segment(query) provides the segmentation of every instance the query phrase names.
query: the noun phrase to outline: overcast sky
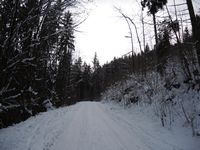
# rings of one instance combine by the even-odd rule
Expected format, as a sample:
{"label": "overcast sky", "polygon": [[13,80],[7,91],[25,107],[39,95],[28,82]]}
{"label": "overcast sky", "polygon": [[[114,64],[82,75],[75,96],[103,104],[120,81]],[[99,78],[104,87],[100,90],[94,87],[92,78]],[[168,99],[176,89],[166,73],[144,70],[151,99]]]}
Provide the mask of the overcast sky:
{"label": "overcast sky", "polygon": [[[87,62],[87,63],[91,63],[93,56],[96,51],[101,64],[103,64],[113,59],[113,57],[120,57],[124,54],[128,53],[131,49],[131,44],[130,39],[124,37],[129,35],[129,32],[127,24],[123,18],[121,18],[119,14],[114,7],[120,8],[124,13],[129,15],[132,19],[133,17],[136,24],[137,23],[138,30],[142,41],[142,34],[140,18],[141,14],[141,8],[139,4],[140,0],[124,0],[93,0],[93,3],[87,4],[86,8],[89,13],[87,20],[77,28],[82,32],[75,32],[76,40],[76,57],[81,56],[83,60]],[[146,39],[149,45],[153,47],[154,41],[153,27],[146,25],[145,29]],[[134,38],[134,49],[137,53],[139,51],[134,29],[133,28]],[[151,22],[152,17],[144,13],[145,21]],[[193,0],[195,7],[196,8],[200,7],[200,3],[199,0]],[[166,11],[161,11],[159,14],[163,16],[166,15]],[[179,4],[186,0],[176,0]],[[168,0],[170,5],[173,0]]]}

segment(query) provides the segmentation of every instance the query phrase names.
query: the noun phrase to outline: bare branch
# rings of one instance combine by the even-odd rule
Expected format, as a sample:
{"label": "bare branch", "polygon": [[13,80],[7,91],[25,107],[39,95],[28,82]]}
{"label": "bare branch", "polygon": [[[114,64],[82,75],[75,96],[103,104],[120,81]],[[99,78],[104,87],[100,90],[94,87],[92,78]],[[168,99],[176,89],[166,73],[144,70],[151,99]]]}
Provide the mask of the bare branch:
{"label": "bare branch", "polygon": [[132,19],[128,16],[123,13],[120,9],[115,7],[115,8],[122,16],[126,21],[129,27],[129,28],[131,32],[131,27],[129,25],[129,20],[130,22],[133,26],[134,26],[137,38],[140,50],[141,53],[142,51],[141,42],[139,36],[136,24],[134,23],[133,19]]}

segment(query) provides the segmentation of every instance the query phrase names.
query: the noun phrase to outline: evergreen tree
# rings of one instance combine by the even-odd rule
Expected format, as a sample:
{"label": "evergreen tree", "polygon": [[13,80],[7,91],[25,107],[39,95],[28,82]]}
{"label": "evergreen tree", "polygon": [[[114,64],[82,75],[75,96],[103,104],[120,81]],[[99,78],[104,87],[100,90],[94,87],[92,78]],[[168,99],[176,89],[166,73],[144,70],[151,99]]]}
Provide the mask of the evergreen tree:
{"label": "evergreen tree", "polygon": [[170,53],[169,51],[170,47],[170,44],[171,34],[170,30],[167,25],[166,27],[164,24],[160,30],[159,34],[158,43],[157,47],[156,52],[158,58],[157,62],[158,61],[157,67],[157,71],[162,75],[164,75],[165,66],[167,59],[166,61],[166,57],[168,57]]}
{"label": "evergreen tree", "polygon": [[[37,0],[29,0],[25,1],[15,0],[10,1],[0,1],[0,70],[0,76],[1,80],[0,87],[0,103],[6,109],[0,112],[0,116],[4,125],[6,126],[25,119],[30,116],[42,111],[46,111],[46,103],[50,100],[52,103],[54,99],[58,99],[56,95],[63,99],[67,96],[65,92],[66,87],[69,85],[72,54],[74,50],[73,23],[71,12],[66,12],[66,8],[73,5],[77,2],[73,0],[64,1],[58,0],[47,1]],[[62,93],[57,89],[62,89]],[[63,83],[61,85],[61,78]]]}
{"label": "evergreen tree", "polygon": [[74,64],[72,66],[71,77],[72,89],[73,95],[73,99],[77,101],[81,99],[82,99],[83,95],[82,87],[83,81],[82,76],[83,76],[82,72],[83,74],[82,69],[83,71],[82,64],[82,60],[80,56],[79,58],[75,60]]}
{"label": "evergreen tree", "polygon": [[189,32],[188,27],[185,27],[184,33],[183,36],[183,41],[184,43],[191,42],[192,42],[192,37]]}
{"label": "evergreen tree", "polygon": [[73,22],[71,13],[70,12],[66,12],[68,13],[65,13],[63,18],[61,20],[62,27],[61,28],[60,43],[59,41],[60,49],[59,48],[60,59],[59,66],[56,81],[56,91],[58,94],[59,100],[63,101],[66,100],[69,95],[70,77],[71,66],[72,56],[72,52],[73,52],[75,48],[74,47]]}
{"label": "evergreen tree", "polygon": [[93,64],[93,71],[95,72],[100,66],[99,62],[96,51],[92,62]]}
{"label": "evergreen tree", "polygon": [[94,97],[98,97],[100,95],[101,89],[101,83],[102,85],[101,79],[101,75],[102,75],[100,71],[100,67],[101,69],[97,55],[96,51],[93,59],[93,68],[92,83],[92,91],[93,89],[92,94],[93,92],[92,96]]}
{"label": "evergreen tree", "polygon": [[149,53],[150,49],[148,44],[146,44],[145,48],[144,53]]}
{"label": "evergreen tree", "polygon": [[91,94],[92,86],[91,80],[92,76],[92,71],[90,65],[88,65],[84,62],[82,69],[83,68],[82,78],[83,82],[83,90],[82,88],[83,92],[83,97],[84,99],[88,99],[91,98],[92,92]]}

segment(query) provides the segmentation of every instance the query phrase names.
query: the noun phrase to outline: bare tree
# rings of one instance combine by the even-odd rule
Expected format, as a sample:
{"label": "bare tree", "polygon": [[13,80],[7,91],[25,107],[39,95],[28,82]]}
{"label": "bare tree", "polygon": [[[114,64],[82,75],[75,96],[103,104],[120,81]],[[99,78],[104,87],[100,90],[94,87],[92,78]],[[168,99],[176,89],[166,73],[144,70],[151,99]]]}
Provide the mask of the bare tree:
{"label": "bare tree", "polygon": [[128,16],[123,13],[122,10],[121,10],[117,8],[116,8],[118,11],[126,21],[129,26],[129,30],[130,28],[131,30],[130,23],[134,26],[137,38],[138,44],[139,44],[140,52],[142,52],[142,48],[141,43],[139,36],[137,27],[133,20],[134,19],[132,19]]}
{"label": "bare tree", "polygon": [[156,0],[158,1],[154,0],[142,0],[141,3],[142,7],[145,8],[143,7],[148,7],[149,10],[148,11],[149,14],[152,14],[153,18],[154,27],[155,37],[155,41],[157,45],[158,41],[157,28],[156,23],[156,16],[155,14],[160,10],[158,9],[163,9],[163,6],[166,5],[167,1],[168,0],[158,0],[160,1]]}
{"label": "bare tree", "polygon": [[173,21],[168,8],[166,4],[166,8],[170,22],[170,26],[174,33],[178,44],[179,42],[180,44],[180,40],[177,34],[177,30],[179,33],[179,25],[178,20]]}

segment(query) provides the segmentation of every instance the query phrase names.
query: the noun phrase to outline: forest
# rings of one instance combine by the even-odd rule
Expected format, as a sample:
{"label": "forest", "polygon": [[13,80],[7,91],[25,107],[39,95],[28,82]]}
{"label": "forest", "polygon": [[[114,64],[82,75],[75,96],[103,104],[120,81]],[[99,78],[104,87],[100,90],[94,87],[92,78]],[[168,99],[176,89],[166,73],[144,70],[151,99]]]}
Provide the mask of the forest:
{"label": "forest", "polygon": [[[192,0],[187,0],[182,5],[187,6],[187,10],[191,26],[182,26],[178,15],[174,20],[167,8],[168,0],[141,0],[141,9],[145,10],[152,19],[152,23],[154,31],[155,44],[153,48],[149,47],[148,43],[143,34],[142,38],[137,35],[140,52],[136,54],[133,50],[129,53],[120,57],[116,57],[111,61],[101,66],[96,52],[91,65],[83,61],[81,57],[75,58],[73,57],[76,52],[75,37],[76,27],[80,24],[75,19],[73,12],[71,8],[78,6],[83,1],[75,0],[0,0],[0,87],[0,129],[22,121],[41,112],[45,112],[49,109],[72,105],[78,102],[91,100],[96,101],[100,101],[105,95],[109,88],[129,79],[133,76],[138,78],[133,81],[143,81],[149,77],[149,74],[153,75],[152,79],[163,81],[164,88],[169,91],[174,88],[178,89],[183,85],[187,85],[187,90],[191,89],[199,93],[200,85],[200,15],[195,13],[193,6]],[[134,20],[117,7],[116,10],[122,17],[128,25],[135,25]],[[163,8],[168,10],[168,18],[164,19],[160,22],[157,22],[157,15]],[[134,94],[125,104],[139,102],[140,97]],[[130,92],[133,87],[123,89],[124,95]],[[152,92],[159,92],[149,90],[147,96],[151,97]],[[167,97],[165,101],[173,101],[173,97]],[[161,120],[163,127],[165,124],[162,113]],[[190,118],[185,114],[186,119],[191,123]],[[146,40],[141,46],[140,39]],[[112,97],[115,100],[121,101],[123,100]],[[134,34],[130,29],[130,35]],[[83,3],[89,3],[88,0]],[[180,78],[181,76],[181,80],[175,80]]]}

